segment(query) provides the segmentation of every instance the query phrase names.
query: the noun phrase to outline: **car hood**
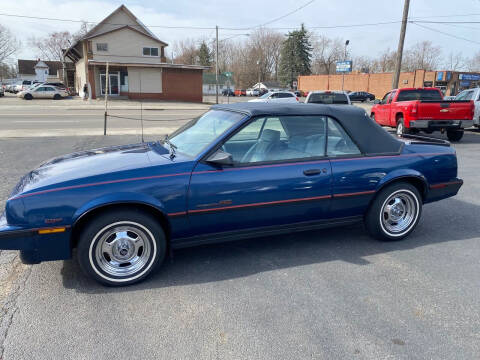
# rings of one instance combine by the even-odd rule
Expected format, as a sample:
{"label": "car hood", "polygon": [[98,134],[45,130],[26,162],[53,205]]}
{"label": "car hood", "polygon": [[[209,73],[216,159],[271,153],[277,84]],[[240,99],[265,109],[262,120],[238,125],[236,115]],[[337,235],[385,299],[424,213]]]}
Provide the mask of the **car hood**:
{"label": "car hood", "polygon": [[151,143],[145,143],[139,144],[115,146],[73,153],[54,158],[42,164],[37,168],[31,171],[22,178],[13,191],[10,197],[15,197],[19,195],[40,190],[48,189],[52,185],[59,186],[74,185],[82,182],[82,179],[89,178],[96,178],[101,181],[106,176],[113,177],[117,174],[153,165],[172,164],[168,156],[168,152],[164,147]]}

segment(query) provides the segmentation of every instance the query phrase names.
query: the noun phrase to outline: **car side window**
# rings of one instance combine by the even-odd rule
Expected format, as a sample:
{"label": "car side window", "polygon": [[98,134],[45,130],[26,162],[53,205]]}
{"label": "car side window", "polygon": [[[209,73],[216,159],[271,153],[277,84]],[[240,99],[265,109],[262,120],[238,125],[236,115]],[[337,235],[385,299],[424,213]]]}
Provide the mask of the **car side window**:
{"label": "car side window", "polygon": [[331,118],[328,118],[328,127],[327,150],[327,155],[332,157],[350,155],[360,155],[361,153],[359,149],[350,137],[339,123]]}
{"label": "car side window", "polygon": [[45,87],[39,87],[34,91],[40,92],[45,91]]}
{"label": "car side window", "polygon": [[388,96],[389,98],[390,93],[390,92],[386,94],[385,95],[382,100],[381,103],[382,104],[386,104],[387,100]]}
{"label": "car side window", "polygon": [[322,116],[285,116],[281,117],[276,117],[258,118],[240,130],[223,144],[223,149],[232,155],[234,163],[239,164],[248,164],[264,162],[272,162],[293,159],[307,159],[325,156],[326,136],[326,117]]}
{"label": "car side window", "polygon": [[396,94],[396,92],[394,91],[392,92],[391,93],[389,99],[388,97],[388,102],[386,103],[390,104],[395,96]]}
{"label": "car side window", "polygon": [[464,98],[461,100],[472,100],[473,96],[473,91],[467,91]]}

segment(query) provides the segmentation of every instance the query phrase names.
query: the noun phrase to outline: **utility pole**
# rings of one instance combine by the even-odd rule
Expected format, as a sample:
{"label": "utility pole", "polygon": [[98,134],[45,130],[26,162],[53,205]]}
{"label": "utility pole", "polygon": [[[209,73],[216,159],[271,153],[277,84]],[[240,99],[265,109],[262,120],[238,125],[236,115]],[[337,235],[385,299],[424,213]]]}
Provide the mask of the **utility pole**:
{"label": "utility pole", "polygon": [[106,135],[107,127],[107,109],[108,103],[109,83],[109,63],[107,60],[106,64],[106,68],[105,87],[105,94],[104,92],[105,98],[105,102],[104,121],[104,135]]}
{"label": "utility pole", "polygon": [[408,18],[410,0],[404,0],[404,5],[403,14],[400,35],[397,52],[397,57],[395,66],[395,70],[392,82],[392,89],[398,88],[401,65],[403,53],[404,44],[406,29]]}
{"label": "utility pole", "polygon": [[219,74],[218,63],[219,42],[218,35],[218,25],[216,25],[216,45],[215,60],[216,64],[215,69],[216,87],[216,104],[218,104],[219,90],[219,85],[218,78]]}

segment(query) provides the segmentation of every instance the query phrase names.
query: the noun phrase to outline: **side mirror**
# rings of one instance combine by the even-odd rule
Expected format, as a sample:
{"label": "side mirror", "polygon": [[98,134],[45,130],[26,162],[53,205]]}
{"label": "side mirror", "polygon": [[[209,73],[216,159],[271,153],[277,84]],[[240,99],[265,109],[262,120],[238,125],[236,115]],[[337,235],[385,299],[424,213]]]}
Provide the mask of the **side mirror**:
{"label": "side mirror", "polygon": [[223,151],[221,150],[217,150],[216,152],[208,157],[206,161],[210,163],[211,163],[219,165],[233,165],[233,159],[231,154]]}
{"label": "side mirror", "polygon": [[380,104],[381,102],[381,100],[377,99],[375,99],[374,102],[374,104]]}

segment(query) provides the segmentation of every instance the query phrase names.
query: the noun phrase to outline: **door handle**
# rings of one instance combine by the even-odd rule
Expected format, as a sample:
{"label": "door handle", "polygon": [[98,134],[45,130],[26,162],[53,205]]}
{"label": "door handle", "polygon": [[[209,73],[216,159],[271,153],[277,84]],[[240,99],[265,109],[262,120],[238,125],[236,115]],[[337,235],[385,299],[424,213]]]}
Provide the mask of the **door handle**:
{"label": "door handle", "polygon": [[[317,175],[321,173],[323,171],[320,169],[308,169],[303,171],[304,175],[308,176]],[[324,169],[325,171],[323,172],[326,172],[326,169]]]}

